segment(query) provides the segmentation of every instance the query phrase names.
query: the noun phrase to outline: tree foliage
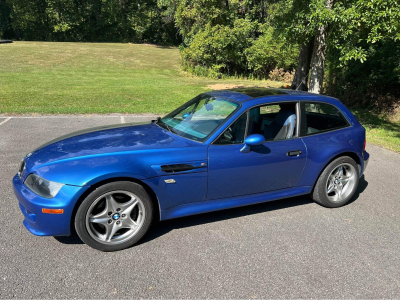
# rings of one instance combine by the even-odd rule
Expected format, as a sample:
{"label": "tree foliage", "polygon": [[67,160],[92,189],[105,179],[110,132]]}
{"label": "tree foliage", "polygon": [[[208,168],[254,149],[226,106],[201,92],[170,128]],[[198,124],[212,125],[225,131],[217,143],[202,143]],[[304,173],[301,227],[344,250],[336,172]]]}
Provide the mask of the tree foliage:
{"label": "tree foliage", "polygon": [[359,45],[365,51],[367,59],[362,63],[357,60],[351,60],[342,65],[339,52],[331,52],[328,57],[328,68],[326,82],[326,92],[330,94],[338,97],[350,105],[361,105],[365,107],[375,107],[381,110],[387,111],[392,109],[400,103],[400,40],[385,39],[372,44]]}
{"label": "tree foliage", "polygon": [[324,25],[329,27],[328,45],[330,49],[335,48],[340,54],[340,62],[345,62],[354,59],[364,62],[367,57],[367,51],[360,46],[360,43],[372,44],[387,38],[400,38],[400,5],[398,1],[386,0],[335,0],[331,9],[326,8],[326,0],[311,0],[307,1],[299,0],[284,0],[279,2],[279,9],[277,12],[274,24],[280,33],[284,35],[289,41],[302,44],[314,36],[319,26]]}
{"label": "tree foliage", "polygon": [[167,17],[170,6],[165,5],[164,1],[149,0],[21,0],[0,0],[0,7],[2,11],[1,17],[8,19],[9,29],[0,28],[2,37],[29,40],[105,42],[145,42],[165,44],[176,44],[180,42],[173,20]]}
{"label": "tree foliage", "polygon": [[[313,90],[317,83],[317,91],[322,84],[325,59],[328,63],[328,67],[330,91],[350,91],[344,86],[340,89],[336,83],[341,82],[352,73],[351,68],[364,69],[363,63],[373,58],[377,60],[376,50],[390,44],[397,44],[400,38],[400,5],[398,1],[384,0],[284,0],[275,2],[276,8],[276,15],[272,23],[278,33],[286,39],[288,43],[297,43],[304,46],[313,39],[313,59],[311,60],[310,85]],[[367,85],[375,85],[363,75],[364,81],[357,97],[361,98],[361,90],[367,90]],[[298,71],[305,70],[306,74],[296,75],[296,81],[308,75],[308,68],[298,68]],[[400,80],[392,68],[391,73],[399,86]],[[355,96],[355,90],[351,94],[347,92],[347,98]],[[384,86],[393,85],[393,81],[389,82],[385,81]],[[384,53],[390,57],[396,57],[394,53]],[[305,62],[306,58],[301,56],[299,61]],[[374,82],[383,82],[384,76]],[[378,51],[380,56],[385,52]],[[384,72],[378,72],[382,77]],[[400,87],[397,93],[400,97]],[[303,51],[308,48],[302,46]],[[304,51],[304,55],[309,54]]]}
{"label": "tree foliage", "polygon": [[176,23],[183,38],[182,57],[184,68],[195,73],[211,76],[234,75],[267,76],[270,70],[278,66],[287,69],[293,68],[296,63],[298,50],[296,46],[286,45],[283,40],[273,37],[273,28],[270,24],[270,7],[267,1],[253,0],[240,1],[236,0],[214,0],[210,1],[204,0],[182,0],[177,7]]}

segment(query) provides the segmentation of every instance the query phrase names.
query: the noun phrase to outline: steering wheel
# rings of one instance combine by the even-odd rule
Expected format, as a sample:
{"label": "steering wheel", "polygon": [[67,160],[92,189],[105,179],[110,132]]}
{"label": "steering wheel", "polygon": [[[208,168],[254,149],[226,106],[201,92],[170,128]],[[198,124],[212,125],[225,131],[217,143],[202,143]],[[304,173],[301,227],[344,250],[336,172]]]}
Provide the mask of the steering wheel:
{"label": "steering wheel", "polygon": [[231,127],[229,127],[224,133],[224,138],[230,141],[233,141],[234,139],[234,135],[233,131]]}

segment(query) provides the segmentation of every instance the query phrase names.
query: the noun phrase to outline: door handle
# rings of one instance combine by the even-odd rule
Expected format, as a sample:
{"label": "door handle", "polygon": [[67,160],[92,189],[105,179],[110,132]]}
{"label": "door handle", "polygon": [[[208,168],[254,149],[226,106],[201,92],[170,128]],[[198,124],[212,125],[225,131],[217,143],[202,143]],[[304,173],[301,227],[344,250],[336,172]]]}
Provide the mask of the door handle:
{"label": "door handle", "polygon": [[303,153],[299,150],[293,150],[295,151],[291,151],[287,152],[287,156],[297,156]]}

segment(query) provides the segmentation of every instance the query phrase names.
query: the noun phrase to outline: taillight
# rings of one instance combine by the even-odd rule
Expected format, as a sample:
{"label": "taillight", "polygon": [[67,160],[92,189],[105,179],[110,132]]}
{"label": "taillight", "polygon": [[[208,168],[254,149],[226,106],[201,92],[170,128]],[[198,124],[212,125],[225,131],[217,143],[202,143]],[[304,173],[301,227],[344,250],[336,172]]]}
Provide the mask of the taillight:
{"label": "taillight", "polygon": [[364,141],[363,149],[365,152],[366,146],[366,138]]}

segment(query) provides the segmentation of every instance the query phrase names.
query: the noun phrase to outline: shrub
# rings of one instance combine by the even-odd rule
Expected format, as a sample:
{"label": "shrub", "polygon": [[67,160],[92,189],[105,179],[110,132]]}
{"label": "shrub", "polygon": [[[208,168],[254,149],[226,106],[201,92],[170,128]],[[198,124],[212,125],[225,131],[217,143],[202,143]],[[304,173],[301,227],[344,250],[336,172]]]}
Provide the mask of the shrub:
{"label": "shrub", "polygon": [[287,83],[291,83],[293,80],[295,74],[295,70],[293,68],[293,71],[289,72],[290,71],[286,71],[282,68],[274,67],[276,68],[269,72],[269,79],[276,81],[281,81]]}
{"label": "shrub", "polygon": [[246,49],[245,52],[246,58],[248,62],[248,69],[261,77],[266,77],[275,67],[287,70],[293,69],[297,64],[299,52],[297,45],[290,46],[285,44],[283,41],[273,35],[273,28],[264,25],[261,36],[253,42],[252,46]]}
{"label": "shrub", "polygon": [[245,49],[251,45],[253,33],[257,24],[243,19],[239,19],[234,22],[234,27],[220,25],[212,26],[208,25],[201,31],[194,35],[188,47],[183,49],[181,53],[184,69],[190,71],[196,70],[205,69],[210,77],[215,77],[219,76],[223,73],[230,75],[246,72],[246,58],[244,54]]}
{"label": "shrub", "polygon": [[[187,47],[181,47],[181,53],[183,69],[195,75],[220,78],[225,74],[229,76],[247,76],[261,78],[267,77],[270,71],[276,67],[283,68],[285,71],[291,69],[296,65],[298,52],[295,47],[291,48],[285,47],[282,41],[278,42],[276,38],[273,38],[273,33],[271,28],[264,25],[265,28],[260,30],[260,24],[256,21],[250,21],[246,19],[238,19],[234,21],[233,26],[225,25],[205,26],[205,28],[192,36]],[[282,75],[287,81],[291,73],[289,72],[286,76]]]}

